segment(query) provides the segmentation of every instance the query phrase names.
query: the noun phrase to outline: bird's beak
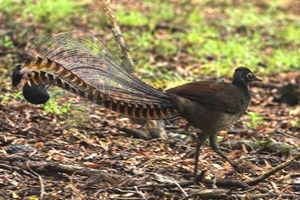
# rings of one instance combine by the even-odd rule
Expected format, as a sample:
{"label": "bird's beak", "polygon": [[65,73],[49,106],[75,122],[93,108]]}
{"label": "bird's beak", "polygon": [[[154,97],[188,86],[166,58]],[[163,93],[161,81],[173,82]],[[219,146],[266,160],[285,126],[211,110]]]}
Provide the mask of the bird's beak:
{"label": "bird's beak", "polygon": [[262,79],[258,77],[255,76],[253,79],[253,81],[262,81]]}

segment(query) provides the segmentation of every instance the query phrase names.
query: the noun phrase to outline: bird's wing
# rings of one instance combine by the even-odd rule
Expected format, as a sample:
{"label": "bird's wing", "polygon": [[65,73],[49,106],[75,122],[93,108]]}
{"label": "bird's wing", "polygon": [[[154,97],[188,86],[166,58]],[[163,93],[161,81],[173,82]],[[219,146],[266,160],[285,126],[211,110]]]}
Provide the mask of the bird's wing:
{"label": "bird's wing", "polygon": [[185,98],[198,103],[203,106],[211,110],[219,111],[224,112],[235,114],[241,112],[241,108],[242,109],[247,106],[250,100],[248,96],[241,91],[235,86],[230,83],[220,82],[202,81],[194,82],[190,83],[170,89],[165,92],[168,94],[174,94],[181,97]]}

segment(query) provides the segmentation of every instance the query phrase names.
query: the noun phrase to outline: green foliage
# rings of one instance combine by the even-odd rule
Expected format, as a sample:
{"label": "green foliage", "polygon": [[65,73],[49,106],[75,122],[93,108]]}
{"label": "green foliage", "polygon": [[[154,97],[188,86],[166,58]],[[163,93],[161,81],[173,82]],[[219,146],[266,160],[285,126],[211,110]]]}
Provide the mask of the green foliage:
{"label": "green foliage", "polygon": [[[280,72],[284,70],[299,68],[299,51],[300,42],[298,38],[300,38],[300,21],[287,14],[282,12],[280,6],[280,1],[269,1],[264,11],[257,8],[254,4],[249,2],[237,5],[229,0],[222,3],[215,2],[213,8],[211,8],[211,13],[216,13],[216,19],[208,20],[203,19],[203,13],[208,6],[197,7],[188,15],[188,22],[191,26],[191,30],[187,32],[187,37],[182,36],[182,41],[185,41],[188,46],[188,52],[191,54],[196,54],[196,58],[205,65],[208,73],[216,72],[216,76],[232,73],[232,68],[242,65],[248,66],[255,71],[255,68],[262,70],[266,73]],[[266,64],[267,68],[263,69],[260,68],[260,63]],[[215,58],[212,60],[206,60],[205,57],[210,57]],[[264,51],[272,51],[269,53]]]}
{"label": "green foliage", "polygon": [[258,126],[263,124],[264,117],[259,114],[260,113],[248,111],[247,114],[248,115],[251,117],[250,126],[251,128],[256,129]]}
{"label": "green foliage", "polygon": [[1,0],[4,1],[0,3],[0,10],[12,16],[15,15],[20,15],[22,19],[32,21],[40,24],[50,28],[58,27],[63,24],[65,25],[69,23],[73,15],[77,11],[73,0],[41,0],[37,1],[29,0]]}
{"label": "green foliage", "polygon": [[293,121],[292,119],[290,123],[292,127],[298,127],[299,129],[300,121],[300,117],[295,116],[293,119]]}
{"label": "green foliage", "polygon": [[[147,52],[162,57],[175,57],[182,48],[187,51],[188,55],[194,58],[191,65],[200,66],[204,68],[198,73],[212,74],[216,76],[231,75],[233,68],[242,65],[249,67],[254,71],[259,71],[265,73],[271,73],[299,69],[300,58],[299,54],[300,40],[300,20],[290,13],[284,11],[279,0],[263,2],[263,6],[256,2],[247,1],[243,3],[232,1],[190,1],[186,0],[180,1],[169,0],[163,1],[153,0],[146,0],[139,2],[143,6],[139,9],[128,9],[125,4],[116,2],[117,7],[114,11],[120,26],[134,27],[132,31],[137,31],[136,38],[129,40],[125,37],[128,45],[139,49],[132,52],[133,59],[138,61],[137,67],[154,75],[155,67],[148,67]],[[38,1],[28,0],[0,0],[0,10],[8,14],[21,16],[22,20],[36,22],[52,29],[59,28],[58,32],[67,29],[75,16],[88,21],[87,27],[101,28],[102,17],[96,18],[102,10],[87,12],[86,7],[90,2],[86,1],[80,3],[72,0],[42,0]],[[158,25],[166,25],[166,31],[162,37]],[[179,27],[182,31],[171,31],[171,27]],[[5,46],[11,46],[10,40],[5,40]],[[261,64],[267,67],[261,69]],[[138,31],[137,27],[144,27]]]}
{"label": "green foliage", "polygon": [[138,141],[140,140],[133,140],[131,144],[134,148],[137,148],[140,142]]}
{"label": "green foliage", "polygon": [[35,2],[37,3],[32,3],[32,0],[26,0],[25,2],[26,6],[22,13],[24,17],[29,16],[27,17],[32,17],[33,20],[38,22],[41,23],[46,23],[50,25],[48,26],[52,26],[62,21],[67,22],[70,18],[74,12],[74,1],[72,0],[42,0]]}
{"label": "green foliage", "polygon": [[3,36],[5,37],[2,37],[0,41],[1,41],[1,46],[7,48],[13,48],[14,45],[12,40],[7,36]]}
{"label": "green foliage", "polygon": [[174,10],[174,5],[167,1],[162,1],[156,0],[154,1],[147,1],[144,3],[148,6],[149,10],[149,16],[150,16],[149,20],[149,24],[148,24],[150,31],[153,31],[161,21],[173,21],[176,16]]}
{"label": "green foliage", "polygon": [[132,11],[126,12],[123,8],[122,10],[118,10],[116,13],[116,15],[119,25],[128,26],[134,26],[132,27],[139,26],[143,26],[148,24],[148,20],[146,16],[142,13],[138,11]]}
{"label": "green foliage", "polygon": [[18,91],[16,92],[15,92],[13,96],[15,97],[13,98],[19,99],[23,98],[23,95],[22,91]]}
{"label": "green foliage", "polygon": [[2,105],[8,102],[10,98],[10,94],[8,93],[2,93],[4,94],[0,94],[0,99],[1,105]]}
{"label": "green foliage", "polygon": [[50,98],[48,102],[44,105],[44,108],[47,113],[50,113],[59,115],[63,114],[68,113],[70,112],[70,108],[72,103],[72,100],[69,101],[67,105],[63,106],[59,106],[56,101]]}
{"label": "green foliage", "polygon": [[[136,3],[141,6],[130,6],[122,1],[112,3],[117,20],[123,32],[127,45],[132,48],[131,54],[136,66],[136,70],[145,81],[153,86],[160,88],[166,88],[197,79],[202,75],[209,74],[217,77],[226,75],[231,76],[234,68],[243,65],[249,67],[256,73],[278,73],[283,71],[300,70],[300,58],[299,54],[300,42],[300,19],[287,9],[282,9],[282,1],[278,0],[273,1],[269,0],[260,3],[256,1],[248,1],[244,2],[227,0],[223,1],[194,1],[184,0],[180,1],[170,0],[163,1],[155,0],[143,0]],[[17,21],[26,27],[34,22],[42,27],[46,27],[50,32],[59,32],[78,28],[74,20],[81,20],[96,33],[109,33],[109,30],[104,30],[109,20],[104,20],[104,12],[99,4],[92,1],[55,0],[42,0],[38,1],[30,0],[0,0],[0,11],[7,15],[11,21]],[[7,36],[0,41],[9,49],[13,44]],[[182,69],[189,68],[191,72],[185,77],[177,70],[177,66]],[[88,5],[99,5],[99,9],[93,9]],[[26,38],[21,33],[18,38]],[[134,37],[129,36],[133,31]],[[43,28],[37,31],[44,31]],[[180,56],[183,51],[184,56]]]}
{"label": "green foliage", "polygon": [[[9,103],[11,101],[12,97],[10,93],[0,93],[0,104],[3,105]],[[16,99],[21,99],[23,98],[22,91],[18,91],[13,93],[13,97]]]}
{"label": "green foliage", "polygon": [[6,14],[11,15],[16,12],[18,11],[18,9],[22,6],[17,6],[21,4],[22,4],[22,0],[0,0],[0,11],[4,12]]}

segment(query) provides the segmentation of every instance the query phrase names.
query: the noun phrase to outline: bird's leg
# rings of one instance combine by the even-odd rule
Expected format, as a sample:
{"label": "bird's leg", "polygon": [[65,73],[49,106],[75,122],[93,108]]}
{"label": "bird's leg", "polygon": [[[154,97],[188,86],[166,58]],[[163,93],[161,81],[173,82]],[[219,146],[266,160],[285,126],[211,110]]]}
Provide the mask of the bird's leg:
{"label": "bird's leg", "polygon": [[217,133],[214,134],[209,137],[210,145],[214,152],[216,152],[218,154],[224,159],[239,173],[241,173],[241,171],[237,164],[233,163],[235,162],[233,161],[224,154],[226,153],[223,153],[220,149],[219,144],[217,138]]}
{"label": "bird's leg", "polygon": [[205,133],[203,132],[199,132],[197,135],[197,143],[195,155],[194,173],[194,175],[195,179],[196,178],[198,174],[198,163],[199,161],[200,149],[207,139],[208,138],[210,134]]}

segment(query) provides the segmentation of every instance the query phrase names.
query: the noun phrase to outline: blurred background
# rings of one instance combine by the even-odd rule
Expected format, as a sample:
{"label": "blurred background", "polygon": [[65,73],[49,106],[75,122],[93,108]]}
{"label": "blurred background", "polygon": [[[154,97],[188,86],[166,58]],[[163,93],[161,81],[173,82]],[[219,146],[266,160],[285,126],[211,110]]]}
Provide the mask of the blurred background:
{"label": "blurred background", "polygon": [[[255,72],[267,75],[288,71],[299,70],[300,60],[299,52],[300,48],[300,0],[265,0],[261,1],[221,0],[212,1],[204,0],[199,1],[195,0],[137,1],[112,1],[111,5],[136,65],[136,72],[147,82],[158,88],[167,88],[197,79],[202,79],[206,74],[217,78],[221,76],[230,76],[235,68],[241,65],[247,66]],[[96,34],[111,34],[109,22],[104,12],[100,1],[86,0],[79,1],[73,0],[1,0],[0,5],[0,49],[3,74],[10,70],[18,60],[23,61],[18,56],[24,49],[27,40],[32,36],[47,33],[51,34],[82,29],[87,29]]]}
{"label": "blurred background", "polygon": [[[109,196],[119,200],[123,194],[137,198],[169,199],[174,196],[187,197],[176,185],[163,187],[159,194],[146,187],[142,196],[140,191],[134,192],[137,188],[132,189],[132,185],[170,183],[156,174],[173,177],[167,180],[184,180],[192,172],[196,130],[186,124],[185,120],[166,121],[166,128],[161,130],[165,135],[156,140],[150,140],[152,125],[145,121],[131,120],[84,101],[78,97],[61,91],[52,90],[51,99],[44,105],[32,106],[23,99],[21,85],[14,89],[11,84],[11,74],[16,64],[24,62],[28,39],[33,36],[80,30],[86,30],[105,38],[112,38],[111,23],[104,11],[102,1],[94,0],[0,0],[0,162],[1,166],[0,181],[0,195],[3,199],[14,198],[40,194],[40,182],[35,174],[22,174],[29,166],[16,170],[22,164],[18,163],[11,169],[11,154],[21,155],[23,166],[26,160],[64,163],[103,170],[119,177],[108,178],[93,176],[66,174],[65,171],[47,174],[35,168],[42,175],[47,194],[60,199],[102,199]],[[233,174],[234,178],[248,181],[252,177],[256,177],[272,167],[281,164],[287,157],[299,152],[300,139],[300,110],[299,106],[300,92],[300,0],[145,0],[115,0],[110,3],[135,64],[134,71],[137,76],[149,85],[162,90],[193,81],[204,80],[230,80],[235,68],[239,66],[246,66],[264,81],[260,83],[254,83],[251,87],[252,100],[247,112],[238,123],[227,132],[221,132],[218,139],[222,147],[226,146],[228,155],[250,170],[245,176]],[[255,186],[244,193],[252,197],[253,193],[278,194],[282,191],[291,192],[292,199],[299,190],[299,165],[295,164],[264,182],[263,188]],[[205,146],[202,151],[201,166],[206,172],[206,178],[211,179],[217,177],[227,179],[232,168]],[[118,185],[121,181],[124,186],[131,187],[130,192],[111,189],[111,185]],[[116,57],[121,57],[121,53],[112,39],[111,50]],[[183,186],[186,191],[195,191],[194,182],[191,187]],[[144,130],[149,133],[143,138]],[[235,150],[232,143],[238,144]],[[246,140],[245,146],[239,144]],[[71,185],[74,180],[77,186]]]}

